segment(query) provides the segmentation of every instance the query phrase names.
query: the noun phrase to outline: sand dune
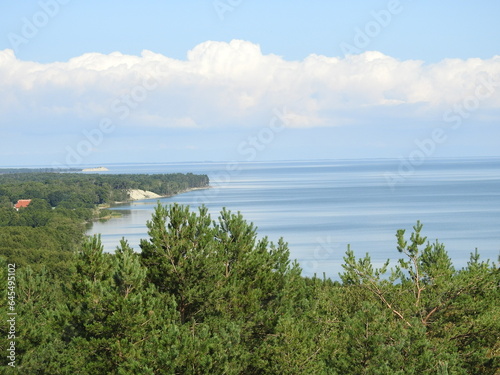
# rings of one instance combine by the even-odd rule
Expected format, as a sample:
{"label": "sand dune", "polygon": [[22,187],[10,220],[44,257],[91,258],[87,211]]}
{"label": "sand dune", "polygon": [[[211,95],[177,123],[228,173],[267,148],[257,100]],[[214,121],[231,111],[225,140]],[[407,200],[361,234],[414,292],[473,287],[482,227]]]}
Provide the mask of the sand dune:
{"label": "sand dune", "polygon": [[137,189],[130,189],[128,192],[130,199],[134,200],[151,199],[157,198],[161,198],[161,196],[153,192]]}

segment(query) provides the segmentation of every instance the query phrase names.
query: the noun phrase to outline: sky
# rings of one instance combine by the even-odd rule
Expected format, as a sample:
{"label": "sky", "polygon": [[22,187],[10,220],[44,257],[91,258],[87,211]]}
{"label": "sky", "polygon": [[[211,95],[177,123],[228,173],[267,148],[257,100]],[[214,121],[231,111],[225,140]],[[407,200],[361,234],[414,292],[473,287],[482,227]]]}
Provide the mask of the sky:
{"label": "sky", "polygon": [[317,159],[394,158],[418,165],[433,157],[500,156],[500,22],[500,2],[493,0],[472,1],[388,0],[345,1],[335,0],[251,0],[136,1],[54,0],[24,1],[4,0],[0,6],[0,167],[45,165],[71,167],[112,163],[155,162],[292,160]]}

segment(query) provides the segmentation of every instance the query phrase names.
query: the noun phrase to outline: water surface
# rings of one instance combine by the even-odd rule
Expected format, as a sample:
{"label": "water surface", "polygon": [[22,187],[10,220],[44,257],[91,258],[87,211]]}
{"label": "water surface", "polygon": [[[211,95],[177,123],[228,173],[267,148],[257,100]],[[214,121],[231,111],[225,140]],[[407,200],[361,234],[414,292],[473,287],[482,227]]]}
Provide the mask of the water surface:
{"label": "water surface", "polygon": [[[431,242],[438,238],[444,245],[457,267],[465,266],[471,252],[477,247],[482,257],[497,260],[500,250],[500,158],[483,159],[438,159],[428,161],[391,188],[386,177],[387,173],[397,173],[399,160],[340,160],[264,162],[231,164],[227,163],[189,163],[110,165],[108,173],[204,173],[209,175],[213,189],[191,192],[159,200],[163,204],[178,203],[190,205],[194,209],[204,203],[215,220],[222,207],[241,212],[247,220],[256,224],[260,236],[267,235],[274,243],[282,236],[289,244],[291,257],[298,260],[307,276],[324,273],[336,279],[348,244],[360,256],[369,251],[375,264],[381,264],[388,258],[394,259],[398,257],[395,234],[397,229],[407,229],[407,237],[418,219],[424,224],[423,232]],[[132,246],[139,251],[139,240],[147,237],[146,221],[150,219],[158,200],[145,200],[119,205],[113,209],[122,213],[123,217],[95,224],[88,234],[101,233],[106,250],[113,251],[122,237],[128,239]]]}

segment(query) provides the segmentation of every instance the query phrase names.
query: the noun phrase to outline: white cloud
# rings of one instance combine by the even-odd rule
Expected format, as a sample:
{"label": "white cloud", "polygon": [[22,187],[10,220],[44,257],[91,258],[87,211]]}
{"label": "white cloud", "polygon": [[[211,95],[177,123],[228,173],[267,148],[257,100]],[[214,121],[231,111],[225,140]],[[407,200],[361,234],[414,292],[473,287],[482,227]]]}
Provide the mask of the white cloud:
{"label": "white cloud", "polygon": [[[358,111],[362,110],[364,120],[373,108],[380,117],[381,110],[392,116],[396,107],[400,116],[416,117],[438,114],[476,93],[482,77],[497,86],[481,99],[481,109],[500,109],[500,55],[487,60],[475,59],[463,60],[451,59],[432,64],[414,60],[400,61],[384,54],[372,51],[340,58],[312,55],[301,61],[287,61],[276,55],[264,55],[257,44],[234,39],[231,43],[209,41],[201,44],[189,51],[186,60],[177,60],[146,50],[139,56],[129,56],[116,52],[108,55],[88,53],[65,62],[43,64],[16,59],[12,50],[0,51],[0,116],[12,118],[17,115],[48,118],[64,115],[81,119],[92,119],[107,116],[130,126],[184,127],[245,126],[256,125],[272,116],[272,109],[286,106],[290,114],[288,125],[294,127],[337,126],[357,121]],[[488,93],[487,87],[480,92]]]}

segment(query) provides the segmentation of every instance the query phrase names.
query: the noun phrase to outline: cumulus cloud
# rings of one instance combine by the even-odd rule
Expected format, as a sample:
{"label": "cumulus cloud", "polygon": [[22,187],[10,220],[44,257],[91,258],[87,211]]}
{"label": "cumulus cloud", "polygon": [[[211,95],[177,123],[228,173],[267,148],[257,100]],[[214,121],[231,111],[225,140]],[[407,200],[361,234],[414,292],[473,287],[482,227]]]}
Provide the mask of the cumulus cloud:
{"label": "cumulus cloud", "polygon": [[32,117],[93,119],[99,117],[113,117],[129,126],[192,128],[235,126],[250,126],[269,118],[275,108],[287,108],[289,127],[341,126],[359,121],[358,115],[361,111],[365,120],[372,110],[379,115],[386,112],[388,116],[426,116],[443,111],[470,96],[477,96],[479,90],[482,109],[500,109],[500,55],[489,59],[449,59],[433,64],[415,60],[402,61],[375,51],[340,58],[315,55],[311,55],[301,61],[288,61],[279,56],[262,53],[259,46],[248,41],[234,40],[229,43],[208,41],[197,46],[188,52],[186,60],[177,60],[149,51],[143,51],[141,56],[124,55],[117,52],[109,54],[89,53],[73,58],[68,61],[44,64],[18,60],[12,50],[0,51],[0,91],[3,100],[0,104],[0,116],[10,118],[29,113]]}

